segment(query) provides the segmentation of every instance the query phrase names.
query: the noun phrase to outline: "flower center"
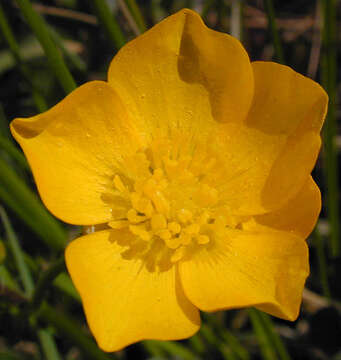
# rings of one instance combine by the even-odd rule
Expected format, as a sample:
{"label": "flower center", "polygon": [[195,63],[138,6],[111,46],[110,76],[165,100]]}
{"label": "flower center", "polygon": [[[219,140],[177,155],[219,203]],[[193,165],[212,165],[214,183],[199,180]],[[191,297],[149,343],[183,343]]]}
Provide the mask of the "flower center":
{"label": "flower center", "polygon": [[112,205],[113,219],[107,224],[113,229],[120,230],[127,234],[133,235],[128,238],[133,239],[123,244],[130,248],[125,252],[126,258],[139,256],[149,259],[153,267],[168,267],[201,248],[213,245],[215,236],[222,232],[228,224],[226,217],[216,213],[219,200],[219,191],[207,181],[207,175],[211,172],[217,171],[217,161],[211,155],[195,152],[190,156],[179,155],[168,142],[159,143],[122,161],[122,170],[117,172],[113,179],[114,191]]}

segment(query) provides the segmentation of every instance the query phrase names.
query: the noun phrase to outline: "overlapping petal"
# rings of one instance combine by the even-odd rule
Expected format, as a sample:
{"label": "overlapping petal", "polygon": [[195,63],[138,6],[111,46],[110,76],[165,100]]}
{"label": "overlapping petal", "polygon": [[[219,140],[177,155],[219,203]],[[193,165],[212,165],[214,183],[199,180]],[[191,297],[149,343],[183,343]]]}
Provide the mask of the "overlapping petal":
{"label": "overlapping petal", "polygon": [[208,29],[197,14],[189,9],[185,9],[169,17],[123,47],[114,58],[110,66],[108,78],[109,84],[115,88],[122,98],[138,126],[146,132],[146,136],[172,135],[172,130],[187,132],[190,137],[207,138],[216,122],[241,122],[245,117],[251,104],[253,92],[253,75],[248,56],[239,41],[228,35]]}
{"label": "overlapping petal", "polygon": [[104,230],[79,238],[71,243],[66,250],[66,263],[72,279],[82,298],[88,323],[100,347],[106,351],[113,351],[118,350],[134,342],[144,339],[153,339],[168,340],[189,337],[197,331],[200,325],[198,310],[188,301],[183,292],[174,267],[166,271],[149,271],[141,260],[128,259],[125,255],[126,248],[118,244],[117,240],[121,241],[131,236],[129,232]]}
{"label": "overlapping petal", "polygon": [[297,318],[301,300],[301,296],[304,284],[309,272],[308,255],[308,249],[304,240],[292,234],[279,231],[265,232],[259,231],[227,230],[224,238],[217,238],[214,245],[209,249],[199,251],[187,260],[179,264],[179,271],[184,291],[189,300],[201,310],[210,311],[237,308],[248,306],[255,306],[269,313],[281,318],[293,320]]}
{"label": "overlapping petal", "polygon": [[103,194],[112,189],[112,182],[113,174],[124,154],[129,155],[142,145],[142,141],[117,94],[106,82],[94,81],[80,87],[47,112],[27,119],[15,119],[11,125],[12,133],[23,149],[32,169],[40,195],[46,206],[55,216],[69,223],[87,225],[102,223],[108,221],[111,217],[110,207],[103,198]]}
{"label": "overlapping petal", "polygon": [[[316,83],[285,66],[269,62],[254,62],[253,66],[255,81],[255,88],[253,100],[250,111],[243,125],[239,126],[232,124],[221,124],[217,131],[215,145],[225,160],[225,172],[223,177],[219,179],[222,195],[230,209],[232,213],[242,215],[254,215],[276,210],[280,208],[298,193],[302,188],[316,161],[320,147],[320,130],[326,113],[328,98],[323,89]],[[213,183],[218,181],[212,177]]]}
{"label": "overlapping petal", "polygon": [[249,224],[245,224],[244,228],[250,230],[256,226],[263,226],[275,230],[286,231],[306,239],[312,231],[318,218],[321,208],[321,196],[319,188],[310,176],[304,185],[297,195],[281,208],[278,210],[264,215],[256,216]]}

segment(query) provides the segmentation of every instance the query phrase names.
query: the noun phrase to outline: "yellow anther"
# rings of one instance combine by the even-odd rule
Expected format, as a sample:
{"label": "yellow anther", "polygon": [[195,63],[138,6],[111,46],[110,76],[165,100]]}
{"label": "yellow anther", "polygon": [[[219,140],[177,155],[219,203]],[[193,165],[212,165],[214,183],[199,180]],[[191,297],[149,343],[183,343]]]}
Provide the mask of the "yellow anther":
{"label": "yellow anther", "polygon": [[207,223],[209,219],[210,216],[208,212],[206,211],[202,213],[199,219],[198,223],[201,225],[203,225]]}
{"label": "yellow anther", "polygon": [[187,234],[192,235],[198,234],[200,230],[200,225],[196,223],[192,224],[186,227],[184,230]]}
{"label": "yellow anther", "polygon": [[180,233],[181,229],[181,225],[179,223],[175,222],[171,222],[168,224],[168,228],[173,234],[177,234]]}
{"label": "yellow anther", "polygon": [[191,243],[192,237],[192,236],[183,232],[182,232],[179,237],[180,241],[182,245],[189,245]]}
{"label": "yellow anther", "polygon": [[151,219],[151,226],[153,230],[157,230],[164,229],[167,227],[167,223],[166,219],[163,214],[157,213],[153,215]]}
{"label": "yellow anther", "polygon": [[215,219],[214,226],[217,232],[222,232],[226,227],[227,223],[225,217],[221,216],[219,216]]}
{"label": "yellow anther", "polygon": [[134,193],[131,193],[131,202],[133,207],[136,211],[141,213],[149,217],[151,216],[154,210],[150,200],[146,198],[140,194],[136,192],[132,192]]}
{"label": "yellow anther", "polygon": [[200,244],[206,244],[210,242],[210,238],[206,235],[200,235],[196,237],[197,243]]}
{"label": "yellow anther", "polygon": [[176,262],[183,258],[186,252],[186,247],[182,246],[180,247],[174,251],[173,255],[171,257],[171,262],[175,263]]}
{"label": "yellow anther", "polygon": [[143,187],[143,191],[145,195],[147,195],[150,199],[157,190],[157,182],[152,178],[151,178],[147,180]]}
{"label": "yellow anther", "polygon": [[178,248],[181,244],[181,242],[179,238],[173,237],[167,240],[165,240],[165,242],[168,248],[173,249],[174,249]]}
{"label": "yellow anther", "polygon": [[141,225],[130,225],[129,228],[130,231],[135,235],[139,236],[142,240],[147,241],[148,241],[151,239],[151,235],[150,232],[146,231]]}
{"label": "yellow anther", "polygon": [[119,175],[115,175],[114,179],[113,181],[116,188],[118,190],[121,192],[126,192],[127,190],[122,181]]}
{"label": "yellow anther", "polygon": [[169,178],[174,178],[178,173],[178,162],[175,160],[169,159],[168,157],[164,157],[163,160],[165,169],[167,174]]}
{"label": "yellow anther", "polygon": [[116,229],[121,229],[125,228],[129,226],[129,221],[125,220],[119,220],[115,221],[110,221],[108,224],[111,228]]}
{"label": "yellow anther", "polygon": [[147,218],[146,216],[138,215],[136,211],[136,210],[131,208],[127,213],[127,217],[130,222],[135,223],[139,223],[146,220]]}
{"label": "yellow anther", "polygon": [[192,219],[193,215],[189,210],[186,209],[182,209],[178,211],[177,215],[180,222],[185,223],[189,222]]}
{"label": "yellow anther", "polygon": [[169,230],[160,230],[162,231],[158,232],[159,237],[165,241],[169,240],[169,238],[170,240],[172,236]]}
{"label": "yellow anther", "polygon": [[159,182],[162,178],[163,178],[164,174],[163,170],[160,168],[156,168],[158,169],[155,169],[153,173],[153,178],[154,176],[155,180]]}
{"label": "yellow anther", "polygon": [[196,197],[196,201],[200,206],[205,207],[213,205],[218,201],[218,191],[215,189],[206,184],[203,184],[199,190]]}

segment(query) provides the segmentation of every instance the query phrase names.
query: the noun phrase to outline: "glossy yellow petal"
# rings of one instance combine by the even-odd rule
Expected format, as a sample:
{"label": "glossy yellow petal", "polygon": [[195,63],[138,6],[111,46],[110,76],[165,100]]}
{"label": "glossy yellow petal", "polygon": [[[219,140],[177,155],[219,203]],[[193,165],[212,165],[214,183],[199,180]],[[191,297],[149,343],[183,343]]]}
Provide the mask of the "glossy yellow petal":
{"label": "glossy yellow petal", "polygon": [[167,18],[142,35],[130,42],[120,50],[111,63],[108,78],[109,84],[117,90],[141,129],[145,129],[147,136],[172,133],[172,129],[180,129],[191,137],[197,136],[202,137],[209,135],[212,127],[216,122],[241,122],[246,115],[252,100],[253,88],[253,75],[248,56],[239,41],[229,35],[213,31],[205,26],[198,14],[188,9],[185,9]]}
{"label": "glossy yellow petal", "polygon": [[315,225],[321,209],[321,196],[320,191],[313,179],[309,177],[305,184],[296,196],[281,208],[279,210],[263,215],[257,216],[243,227],[245,229],[252,230],[259,229],[259,226],[264,226],[264,230],[269,229],[287,231],[303,238],[308,237]]}
{"label": "glossy yellow petal", "polygon": [[185,297],[174,266],[169,271],[157,272],[149,271],[140,260],[128,259],[127,248],[118,244],[117,239],[121,244],[125,237],[132,237],[128,232],[118,231],[101,231],[80,238],[72,242],[66,250],[66,263],[72,279],[82,298],[88,324],[100,347],[106,351],[116,351],[134,342],[144,339],[153,339],[166,340],[186,338],[194,334],[200,326],[200,320],[198,311]]}
{"label": "glossy yellow petal", "polygon": [[217,134],[216,147],[220,146],[219,151],[225,158],[226,167],[224,176],[221,180],[221,189],[223,197],[233,213],[243,215],[255,215],[275,210],[280,208],[299,192],[315,164],[321,144],[320,131],[326,113],[328,99],[324,90],[315,82],[297,73],[288,67],[270,62],[254,62],[253,66],[255,82],[255,88],[253,102],[249,113],[243,126],[232,126],[228,124],[222,124]]}
{"label": "glossy yellow petal", "polygon": [[196,252],[190,259],[179,264],[179,271],[185,294],[192,303],[202,310],[211,311],[249,306],[255,306],[273,315],[286,319],[294,320],[298,315],[304,283],[309,272],[308,257],[308,249],[304,240],[292,234],[278,231],[268,232],[263,232],[235,230],[227,230],[225,238],[217,238],[212,247]]}
{"label": "glossy yellow petal", "polygon": [[55,216],[69,223],[86,225],[102,223],[107,221],[111,218],[110,208],[104,200],[102,195],[113,188],[112,181],[114,171],[123,155],[131,153],[141,146],[141,141],[119,98],[113,89],[106,82],[94,81],[80,87],[47,112],[27,119],[15,119],[11,124],[12,134],[21,146],[31,166],[40,195],[46,206]]}

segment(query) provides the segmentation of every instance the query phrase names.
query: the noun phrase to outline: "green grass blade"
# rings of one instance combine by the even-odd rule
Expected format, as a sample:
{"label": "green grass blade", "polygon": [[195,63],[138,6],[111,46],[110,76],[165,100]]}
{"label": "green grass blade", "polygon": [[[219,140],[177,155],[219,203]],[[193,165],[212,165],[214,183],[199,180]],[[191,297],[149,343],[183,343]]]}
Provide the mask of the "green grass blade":
{"label": "green grass blade", "polygon": [[284,64],[285,64],[285,62],[282,45],[280,39],[276,23],[275,13],[273,4],[272,0],[265,0],[264,3],[267,16],[269,29],[271,33],[275,52],[276,59],[279,63]]}
{"label": "green grass blade", "polygon": [[124,36],[111,11],[106,1],[104,0],[92,0],[91,3],[99,20],[107,34],[108,37],[117,50],[121,48],[125,44],[125,40]]}
{"label": "green grass blade", "polygon": [[147,340],[143,342],[144,344],[147,348],[152,346],[160,349],[160,352],[163,352],[174,356],[175,357],[185,360],[198,360],[198,357],[190,350],[186,347],[181,344],[176,342],[166,341]]}
{"label": "green grass blade", "polygon": [[65,270],[65,265],[64,256],[63,256],[54,263],[45,271],[41,275],[34,290],[31,301],[31,307],[32,311],[38,309],[44,299],[44,296],[47,290],[51,285],[56,277],[63,271]]}
{"label": "green grass blade", "polygon": [[23,253],[20,246],[19,242],[14,231],[7,215],[4,209],[0,206],[0,217],[4,226],[7,240],[8,240],[8,244],[14,258],[20,277],[22,283],[25,291],[26,296],[30,297],[32,295],[34,288],[34,284],[28,267],[25,262]]}
{"label": "green grass blade", "polygon": [[38,337],[45,356],[44,358],[47,360],[63,360],[58,352],[58,351],[52,335],[47,329],[38,329],[37,332]]}
{"label": "green grass blade", "polygon": [[260,348],[261,353],[264,360],[277,360],[278,358],[276,354],[276,351],[273,344],[271,339],[268,335],[264,327],[261,319],[257,310],[252,308],[247,310],[255,333],[257,337]]}
{"label": "green grass blade", "polygon": [[68,274],[64,272],[63,272],[56,277],[54,281],[54,285],[60,290],[78,302],[81,302],[81,299]]}
{"label": "green grass blade", "polygon": [[141,12],[135,0],[125,0],[125,2],[137,25],[139,29],[142,33],[146,31],[147,29],[146,24],[143,17]]}
{"label": "green grass blade", "polygon": [[317,227],[316,226],[314,233],[312,234],[318,262],[318,270],[320,281],[322,288],[323,294],[327,299],[331,300],[331,295],[329,283],[328,278],[327,264],[326,253],[326,248],[324,247],[323,240],[322,236]]}
{"label": "green grass blade", "polygon": [[50,32],[42,17],[34,10],[29,0],[16,0],[27,22],[35,34],[40,43],[43,48],[48,60],[50,67],[66,93],[70,93],[72,91],[76,88],[76,84],[63,59],[59,51],[52,40],[50,34]]}
{"label": "green grass blade", "polygon": [[323,131],[323,145],[325,165],[326,188],[327,196],[326,200],[327,210],[331,234],[330,237],[330,251],[332,256],[336,257],[340,255],[340,221],[339,196],[339,190],[338,186],[339,182],[338,166],[337,151],[335,141],[337,130],[336,105],[337,89],[337,42],[336,33],[337,35],[336,20],[337,8],[335,0],[321,0],[323,19],[322,44],[321,68],[322,78],[322,84],[326,90],[329,96],[329,108]]}
{"label": "green grass blade", "polygon": [[81,331],[81,326],[74,321],[70,316],[66,316],[64,313],[57,311],[52,307],[44,302],[36,316],[47,322],[54,327],[64,336],[65,336],[78,346],[83,352],[86,356],[94,360],[108,360],[113,358],[107,355],[102,351],[98,347],[94,342]]}
{"label": "green grass blade", "polygon": [[275,330],[271,319],[270,316],[260,311],[258,311],[259,318],[260,318],[263,324],[264,328],[267,333],[279,356],[279,360],[291,360],[291,358],[285,346],[280,337]]}
{"label": "green grass blade", "polygon": [[60,250],[64,249],[66,242],[66,235],[64,230],[60,224],[47,211],[43,206],[37,197],[25,184],[3,159],[0,158],[0,199],[18,215],[51,249]]}
{"label": "green grass blade", "polygon": [[30,168],[26,160],[26,159],[20,151],[15,147],[13,143],[2,136],[0,134],[0,149],[4,150],[4,151],[20,165],[22,169],[30,171]]}

